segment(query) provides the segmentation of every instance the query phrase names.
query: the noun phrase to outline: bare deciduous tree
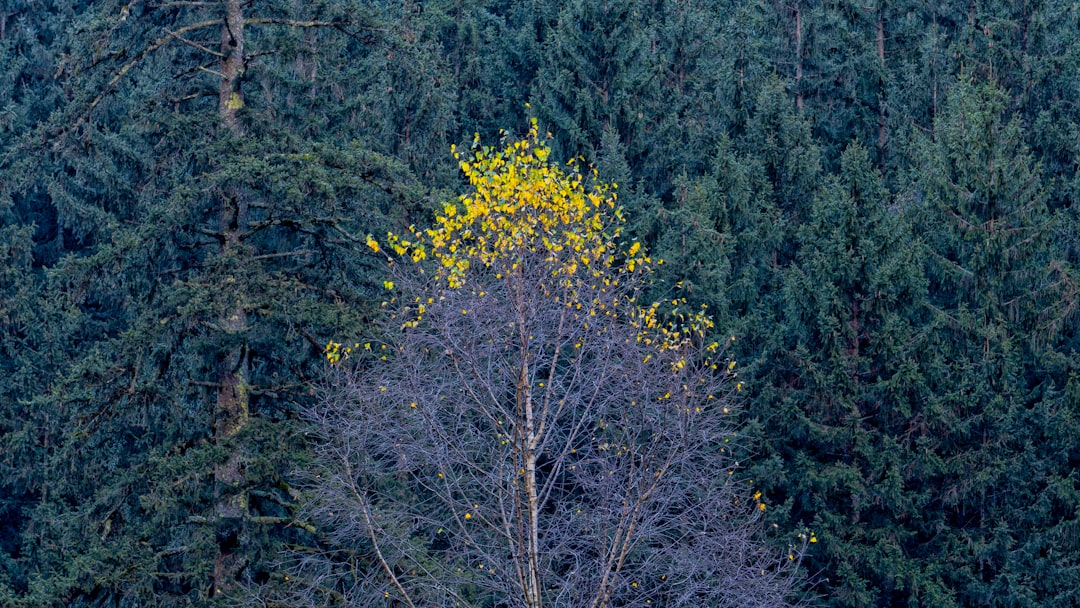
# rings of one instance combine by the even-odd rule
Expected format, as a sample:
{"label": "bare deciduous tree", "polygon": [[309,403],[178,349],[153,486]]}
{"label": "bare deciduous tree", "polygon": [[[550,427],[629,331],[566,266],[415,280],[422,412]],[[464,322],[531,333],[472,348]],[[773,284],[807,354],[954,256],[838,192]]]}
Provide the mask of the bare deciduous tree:
{"label": "bare deciduous tree", "polygon": [[[334,550],[300,556],[297,570],[308,602],[320,604],[331,598],[347,605],[570,607],[647,606],[786,606],[796,586],[795,555],[777,555],[761,542],[760,503],[732,480],[729,444],[734,429],[725,382],[732,374],[717,362],[719,344],[704,344],[709,321],[701,312],[680,313],[684,300],[640,307],[636,295],[652,263],[637,244],[621,248],[613,196],[605,187],[584,188],[582,175],[550,165],[533,128],[531,137],[499,151],[482,148],[461,164],[476,190],[437,218],[437,229],[388,240],[404,262],[395,264],[386,345],[357,347],[361,364],[341,367],[319,406],[308,413],[320,439],[308,513]],[[332,361],[345,352],[332,344]]]}

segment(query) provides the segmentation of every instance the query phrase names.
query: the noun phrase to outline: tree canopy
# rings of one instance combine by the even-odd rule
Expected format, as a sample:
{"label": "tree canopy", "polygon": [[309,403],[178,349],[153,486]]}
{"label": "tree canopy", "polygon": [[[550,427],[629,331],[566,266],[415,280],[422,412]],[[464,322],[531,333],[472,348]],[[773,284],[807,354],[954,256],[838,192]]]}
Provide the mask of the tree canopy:
{"label": "tree canopy", "polygon": [[[634,300],[712,317],[703,344],[720,343],[740,374],[722,429],[740,433],[701,471],[722,470],[733,457],[732,489],[754,484],[778,556],[806,529],[817,533],[800,566],[824,606],[1057,606],[1077,603],[1078,481],[1080,195],[1080,11],[1075,2],[736,2],[729,0],[259,0],[8,0],[0,16],[0,606],[218,606],[255,601],[251,591],[288,590],[281,549],[329,552],[332,530],[305,519],[299,479],[323,465],[304,416],[347,385],[340,366],[327,365],[328,340],[354,346],[349,364],[377,370],[382,348],[434,322],[426,297],[480,298],[439,314],[480,341],[485,327],[473,313],[507,290],[482,262],[515,239],[461,242],[469,208],[455,193],[480,191],[446,153],[453,145],[474,170],[504,151],[471,147],[535,116],[551,150],[541,162],[581,181],[586,221],[598,196],[605,214],[599,233],[551,243],[580,294],[592,294],[591,272],[607,260],[634,276],[651,266]],[[386,275],[385,256],[370,254],[368,235],[395,259],[394,274],[427,267],[422,279]],[[614,210],[626,217],[613,250],[588,239],[615,237]],[[363,561],[361,581],[382,577],[375,562]],[[625,265],[647,252],[664,263]],[[551,496],[575,498],[556,481]]]}

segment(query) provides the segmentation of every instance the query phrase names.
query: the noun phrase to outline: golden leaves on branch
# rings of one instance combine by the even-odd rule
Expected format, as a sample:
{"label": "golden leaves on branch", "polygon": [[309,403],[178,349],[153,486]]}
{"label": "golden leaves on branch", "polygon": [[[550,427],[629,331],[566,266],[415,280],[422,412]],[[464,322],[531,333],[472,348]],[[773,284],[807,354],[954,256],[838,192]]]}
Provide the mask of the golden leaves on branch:
{"label": "golden leaves on branch", "polygon": [[[444,289],[464,288],[470,270],[481,268],[492,270],[497,281],[534,280],[521,276],[527,263],[534,269],[538,259],[542,263],[544,291],[580,314],[592,317],[625,315],[639,331],[638,341],[663,351],[680,349],[695,341],[702,344],[713,323],[704,310],[687,310],[685,298],[639,306],[627,285],[638,285],[662,260],[650,258],[641,243],[634,241],[627,246],[620,239],[625,218],[617,202],[617,185],[601,183],[595,169],[585,174],[575,159],[562,166],[550,161],[551,150],[541,138],[535,118],[526,137],[497,148],[481,145],[477,134],[469,152],[452,147],[452,153],[470,184],[470,192],[442,205],[432,228],[423,230],[411,225],[404,234],[388,233],[382,245],[370,234],[365,241],[376,254],[384,250],[423,266]],[[402,329],[416,327],[423,317],[424,307],[419,305]],[[706,348],[707,353],[716,353],[717,343]],[[687,363],[682,360],[674,362],[676,371]]]}

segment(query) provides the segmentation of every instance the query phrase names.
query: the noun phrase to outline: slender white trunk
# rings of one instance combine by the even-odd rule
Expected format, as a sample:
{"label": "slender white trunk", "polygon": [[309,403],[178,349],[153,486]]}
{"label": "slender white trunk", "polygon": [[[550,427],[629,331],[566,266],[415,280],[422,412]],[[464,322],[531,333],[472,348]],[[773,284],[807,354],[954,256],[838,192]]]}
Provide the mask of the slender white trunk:
{"label": "slender white trunk", "polygon": [[542,604],[541,579],[539,572],[539,495],[537,483],[537,449],[540,438],[536,431],[535,406],[533,401],[529,384],[528,361],[527,347],[523,352],[523,360],[517,388],[518,392],[518,401],[521,405],[521,411],[524,416],[525,428],[523,452],[524,462],[524,486],[526,497],[526,578],[525,585],[526,605],[530,608],[540,608]]}

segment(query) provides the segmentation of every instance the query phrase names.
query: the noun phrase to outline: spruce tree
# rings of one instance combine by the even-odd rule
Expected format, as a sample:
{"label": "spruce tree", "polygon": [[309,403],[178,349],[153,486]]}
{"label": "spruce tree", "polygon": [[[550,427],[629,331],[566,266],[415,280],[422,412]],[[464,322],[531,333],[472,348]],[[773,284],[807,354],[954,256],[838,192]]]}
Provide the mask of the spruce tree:
{"label": "spruce tree", "polygon": [[[281,541],[313,542],[293,515],[298,498],[285,477],[305,455],[293,421],[310,394],[329,328],[361,327],[372,312],[365,262],[349,254],[365,235],[408,220],[438,176],[415,151],[448,145],[448,98],[423,94],[439,82],[441,63],[430,61],[431,39],[409,39],[407,23],[360,5],[332,2],[293,7],[230,3],[98,3],[71,13],[74,23],[55,43],[53,66],[65,95],[5,148],[3,191],[19,224],[37,223],[39,235],[28,241],[31,228],[4,229],[14,282],[33,281],[30,295],[11,291],[11,320],[4,323],[4,349],[17,352],[3,390],[16,398],[3,404],[5,479],[19,503],[4,505],[5,528],[19,533],[14,547],[5,546],[5,569],[14,569],[13,600],[28,605],[200,605],[239,591],[242,582],[279,576],[269,568]],[[388,56],[410,65],[414,85],[384,70]],[[413,160],[426,185],[400,159]],[[385,78],[394,78],[397,92],[385,90]],[[394,27],[373,28],[385,16]]]}
{"label": "spruce tree", "polygon": [[929,388],[927,429],[933,438],[926,450],[935,456],[935,466],[925,474],[935,489],[924,513],[926,523],[941,530],[928,539],[929,558],[953,565],[944,576],[963,605],[1059,605],[1076,601],[1076,579],[1064,556],[1076,549],[1066,530],[1075,529],[1079,493],[1071,480],[1077,433],[1074,408],[1075,357],[1066,338],[1074,332],[1075,317],[1060,305],[1075,297],[1069,268],[1051,242],[1059,217],[1049,209],[1040,167],[1024,143],[1020,122],[1005,115],[1006,97],[1000,88],[963,79],[950,90],[945,111],[935,120],[933,137],[920,142],[912,181],[918,230],[925,234],[932,320],[924,359]]}
{"label": "spruce tree", "polygon": [[894,206],[865,147],[852,143],[841,157],[839,174],[828,176],[814,197],[805,223],[796,230],[798,251],[792,264],[783,271],[782,288],[774,302],[777,325],[768,329],[761,363],[749,385],[758,431],[748,441],[758,442],[748,473],[776,503],[777,522],[789,528],[809,528],[819,540],[809,551],[808,568],[821,573],[821,590],[831,604],[849,606],[895,605],[915,585],[930,593],[939,583],[906,555],[909,532],[897,523],[915,517],[925,497],[911,487],[904,470],[920,458],[907,433],[920,414],[913,407],[919,399],[918,320],[925,315],[927,287],[909,220]]}

